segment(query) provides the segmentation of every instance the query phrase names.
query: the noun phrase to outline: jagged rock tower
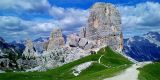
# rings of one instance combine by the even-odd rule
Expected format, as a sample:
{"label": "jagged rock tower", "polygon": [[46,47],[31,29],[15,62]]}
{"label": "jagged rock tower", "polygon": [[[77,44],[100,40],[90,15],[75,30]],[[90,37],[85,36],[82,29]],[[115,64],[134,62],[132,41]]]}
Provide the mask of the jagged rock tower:
{"label": "jagged rock tower", "polygon": [[62,30],[58,28],[56,29],[54,29],[51,33],[48,44],[47,51],[51,50],[55,50],[53,49],[61,47],[66,44],[65,43],[62,33]]}
{"label": "jagged rock tower", "polygon": [[24,56],[26,58],[35,58],[37,55],[36,51],[33,45],[32,40],[28,40],[30,39],[26,40],[26,47],[23,53],[22,52],[22,56]]}
{"label": "jagged rock tower", "polygon": [[110,46],[115,50],[119,52],[122,51],[123,45],[123,38],[121,28],[121,20],[119,11],[111,4],[109,3],[104,3],[101,2],[97,3],[91,7],[90,12],[89,19],[88,17],[88,22],[85,27],[81,29],[80,33],[80,37],[83,37],[88,39],[91,40],[95,41],[97,45],[97,47],[106,46]]}

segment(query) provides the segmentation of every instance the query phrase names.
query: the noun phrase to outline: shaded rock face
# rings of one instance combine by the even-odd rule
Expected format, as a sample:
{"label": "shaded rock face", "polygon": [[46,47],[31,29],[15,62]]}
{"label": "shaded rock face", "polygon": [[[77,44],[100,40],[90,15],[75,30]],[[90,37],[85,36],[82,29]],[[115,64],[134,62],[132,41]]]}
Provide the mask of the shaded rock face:
{"label": "shaded rock face", "polygon": [[11,61],[7,58],[4,58],[0,59],[0,69],[7,68],[9,68],[9,61]]}
{"label": "shaded rock face", "polygon": [[97,4],[93,5],[90,11],[89,19],[88,20],[88,24],[87,22],[86,27],[83,27],[80,32],[80,37],[83,37],[87,39],[95,41],[97,45],[97,47],[103,46],[107,46],[107,45],[111,46],[114,50],[121,51],[123,47],[123,38],[120,25],[121,25],[121,22],[120,15],[117,9],[112,4],[100,3],[95,3]]}
{"label": "shaded rock face", "polygon": [[4,39],[0,37],[0,68],[1,70],[14,69],[16,68],[16,61],[18,57],[19,54],[17,53],[20,51],[17,51],[16,46],[6,42],[5,41]]}
{"label": "shaded rock face", "polygon": [[35,49],[31,40],[26,40],[26,46],[25,44],[26,47],[23,53],[22,52],[22,56],[24,56],[26,58],[35,58],[37,54],[36,53]]}
{"label": "shaded rock face", "polygon": [[48,44],[47,51],[52,50],[59,47],[63,46],[65,43],[62,33],[62,30],[60,29],[54,29],[50,36],[50,38]]}

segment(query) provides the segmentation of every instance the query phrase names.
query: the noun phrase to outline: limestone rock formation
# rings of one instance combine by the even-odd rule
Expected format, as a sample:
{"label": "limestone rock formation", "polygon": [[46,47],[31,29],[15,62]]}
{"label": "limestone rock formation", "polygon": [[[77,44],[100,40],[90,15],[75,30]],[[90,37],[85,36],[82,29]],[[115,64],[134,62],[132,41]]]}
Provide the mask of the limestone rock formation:
{"label": "limestone rock formation", "polygon": [[95,45],[94,42],[82,37],[79,37],[79,36],[75,34],[72,34],[68,36],[67,39],[67,45],[69,45],[71,47],[75,47],[80,48],[86,50],[88,50],[94,48]]}
{"label": "limestone rock formation", "polygon": [[38,55],[37,54],[33,45],[32,41],[28,39],[27,41],[26,39],[26,46],[25,44],[26,47],[23,53],[22,52],[22,56],[24,56],[26,58],[34,58]]}
{"label": "limestone rock formation", "polygon": [[99,2],[92,6],[92,8],[91,8],[89,17],[88,22],[86,25],[86,27],[83,27],[80,32],[80,37],[83,37],[87,39],[95,41],[97,45],[97,47],[104,46],[111,46],[114,50],[121,51],[123,47],[122,48],[123,44],[123,40],[122,40],[123,38],[121,29],[120,25],[121,27],[121,22],[120,15],[117,9],[113,5],[109,3],[105,3]]}
{"label": "limestone rock formation", "polygon": [[54,29],[50,36],[50,38],[48,44],[47,51],[52,50],[59,47],[63,46],[65,43],[62,33],[62,30],[60,29]]}
{"label": "limestone rock formation", "polygon": [[80,39],[80,37],[75,34],[70,34],[67,38],[67,44],[72,47],[77,47],[78,45],[78,43]]}
{"label": "limestone rock formation", "polygon": [[83,38],[81,38],[78,44],[79,44],[79,45],[82,49],[87,45],[88,41],[87,39]]}
{"label": "limestone rock formation", "polygon": [[88,41],[84,48],[84,50],[88,50],[94,48],[95,48],[96,45],[95,42],[91,41]]}
{"label": "limestone rock formation", "polygon": [[34,59],[35,58],[31,59],[19,59],[16,61],[18,65],[18,68],[29,69],[39,66],[39,64],[36,58]]}

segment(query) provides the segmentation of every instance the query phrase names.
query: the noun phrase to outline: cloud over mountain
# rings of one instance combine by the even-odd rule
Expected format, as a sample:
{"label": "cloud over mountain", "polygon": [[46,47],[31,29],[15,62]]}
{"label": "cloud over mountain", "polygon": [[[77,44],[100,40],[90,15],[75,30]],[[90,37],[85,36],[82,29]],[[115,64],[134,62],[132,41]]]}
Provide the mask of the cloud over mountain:
{"label": "cloud over mountain", "polygon": [[25,10],[28,11],[46,11],[44,10],[49,9],[50,5],[50,3],[46,0],[1,0],[0,5],[0,10],[10,10],[25,11]]}

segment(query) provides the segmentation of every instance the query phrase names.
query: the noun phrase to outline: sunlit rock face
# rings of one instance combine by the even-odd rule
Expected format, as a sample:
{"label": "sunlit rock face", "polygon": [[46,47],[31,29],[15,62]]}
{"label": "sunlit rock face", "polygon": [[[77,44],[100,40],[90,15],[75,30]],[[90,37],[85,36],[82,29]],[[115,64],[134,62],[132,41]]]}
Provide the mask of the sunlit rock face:
{"label": "sunlit rock face", "polygon": [[66,44],[65,43],[62,33],[62,30],[60,29],[54,29],[50,36],[50,38],[48,44],[47,51],[52,50],[56,48],[61,47]]}
{"label": "sunlit rock face", "polygon": [[23,53],[22,54],[23,57],[28,58],[35,58],[37,55],[36,51],[31,40],[26,40],[26,46],[25,44],[26,47]]}
{"label": "sunlit rock face", "polygon": [[120,51],[122,51],[123,45],[123,38],[121,28],[121,21],[120,14],[116,8],[111,4],[107,3],[103,3],[99,2],[100,3],[97,3],[91,7],[90,12],[89,19],[88,17],[88,22],[85,27],[82,28],[80,32],[80,37],[83,37],[87,39],[95,41],[97,45],[97,47],[109,45],[110,46],[115,50]]}

